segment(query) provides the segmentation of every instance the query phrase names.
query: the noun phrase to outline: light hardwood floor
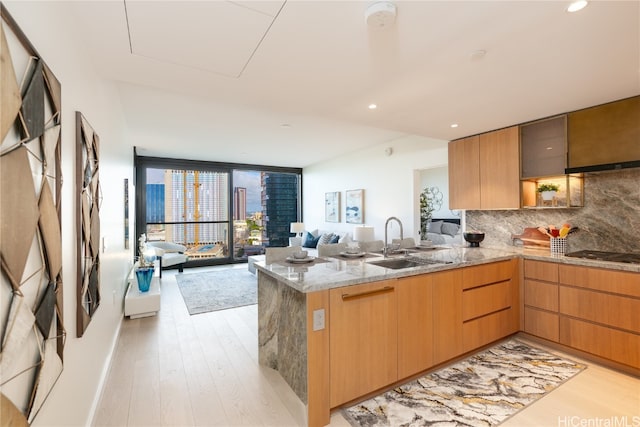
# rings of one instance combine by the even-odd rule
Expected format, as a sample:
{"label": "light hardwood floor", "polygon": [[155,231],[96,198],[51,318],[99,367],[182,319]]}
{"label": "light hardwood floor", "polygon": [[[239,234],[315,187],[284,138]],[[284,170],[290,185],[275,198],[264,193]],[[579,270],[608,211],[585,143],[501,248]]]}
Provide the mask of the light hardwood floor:
{"label": "light hardwood floor", "polygon": [[[163,271],[161,312],[157,316],[132,320],[124,320],[108,378],[94,420],[94,426],[305,426],[304,406],[277,372],[259,365],[257,343],[257,305],[189,316],[175,281],[175,270]],[[587,369],[505,422],[502,426],[552,426],[565,427],[619,425],[623,427],[640,427],[640,380],[588,362]],[[331,426],[349,426],[337,410],[331,416]],[[186,269],[184,274],[214,269]],[[233,267],[246,269],[246,264]]]}

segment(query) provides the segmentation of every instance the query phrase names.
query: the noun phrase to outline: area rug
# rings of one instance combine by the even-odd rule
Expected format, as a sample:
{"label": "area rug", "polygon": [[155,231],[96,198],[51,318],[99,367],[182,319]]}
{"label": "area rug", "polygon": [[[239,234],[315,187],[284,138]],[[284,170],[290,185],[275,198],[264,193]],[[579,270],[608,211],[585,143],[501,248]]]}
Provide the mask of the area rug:
{"label": "area rug", "polygon": [[232,268],[216,271],[187,274],[177,274],[175,277],[189,313],[191,315],[220,310],[249,305],[257,303],[257,277],[245,269]]}
{"label": "area rug", "polygon": [[512,339],[447,367],[344,410],[343,415],[354,426],[496,426],[583,370],[586,366],[554,355],[546,351]]}

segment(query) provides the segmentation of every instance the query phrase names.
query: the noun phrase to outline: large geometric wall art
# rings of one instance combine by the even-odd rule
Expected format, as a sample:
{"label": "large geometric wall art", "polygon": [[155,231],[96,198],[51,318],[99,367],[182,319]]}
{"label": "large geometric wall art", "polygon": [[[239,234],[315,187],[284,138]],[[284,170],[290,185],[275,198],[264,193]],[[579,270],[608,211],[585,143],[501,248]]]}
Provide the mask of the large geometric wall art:
{"label": "large geometric wall art", "polygon": [[66,334],[63,324],[62,244],[61,233],[61,85],[0,1],[0,103],[0,257],[1,263],[0,286],[0,425],[27,425],[32,422],[62,372],[63,366],[63,352]]}
{"label": "large geometric wall art", "polygon": [[100,223],[99,212],[101,200],[99,177],[99,138],[87,120],[80,112],[76,112],[76,164],[77,216],[76,220],[77,244],[77,336],[81,337],[88,326],[100,302],[100,288],[99,284],[100,270]]}

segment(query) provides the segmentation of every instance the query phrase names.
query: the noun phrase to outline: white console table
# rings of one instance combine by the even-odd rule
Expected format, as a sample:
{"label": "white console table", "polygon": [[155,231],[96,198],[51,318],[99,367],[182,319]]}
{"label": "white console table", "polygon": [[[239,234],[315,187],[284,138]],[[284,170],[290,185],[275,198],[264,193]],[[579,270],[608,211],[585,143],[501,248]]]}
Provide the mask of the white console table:
{"label": "white console table", "polygon": [[160,299],[161,293],[160,286],[159,269],[157,265],[152,279],[149,291],[140,293],[135,273],[136,272],[132,272],[128,279],[129,285],[125,297],[125,301],[124,314],[132,319],[156,315],[160,308]]}

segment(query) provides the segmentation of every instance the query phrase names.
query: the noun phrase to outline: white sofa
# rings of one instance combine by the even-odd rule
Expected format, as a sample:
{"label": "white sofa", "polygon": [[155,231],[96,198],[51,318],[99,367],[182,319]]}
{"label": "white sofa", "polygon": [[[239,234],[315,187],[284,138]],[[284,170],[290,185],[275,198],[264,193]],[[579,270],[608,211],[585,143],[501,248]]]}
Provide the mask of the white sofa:
{"label": "white sofa", "polygon": [[157,242],[147,241],[146,246],[153,249],[159,261],[160,271],[160,277],[162,277],[162,269],[165,269],[173,267],[177,267],[179,272],[183,272],[184,263],[188,261],[188,256],[184,253],[187,248],[183,245],[170,242]]}

